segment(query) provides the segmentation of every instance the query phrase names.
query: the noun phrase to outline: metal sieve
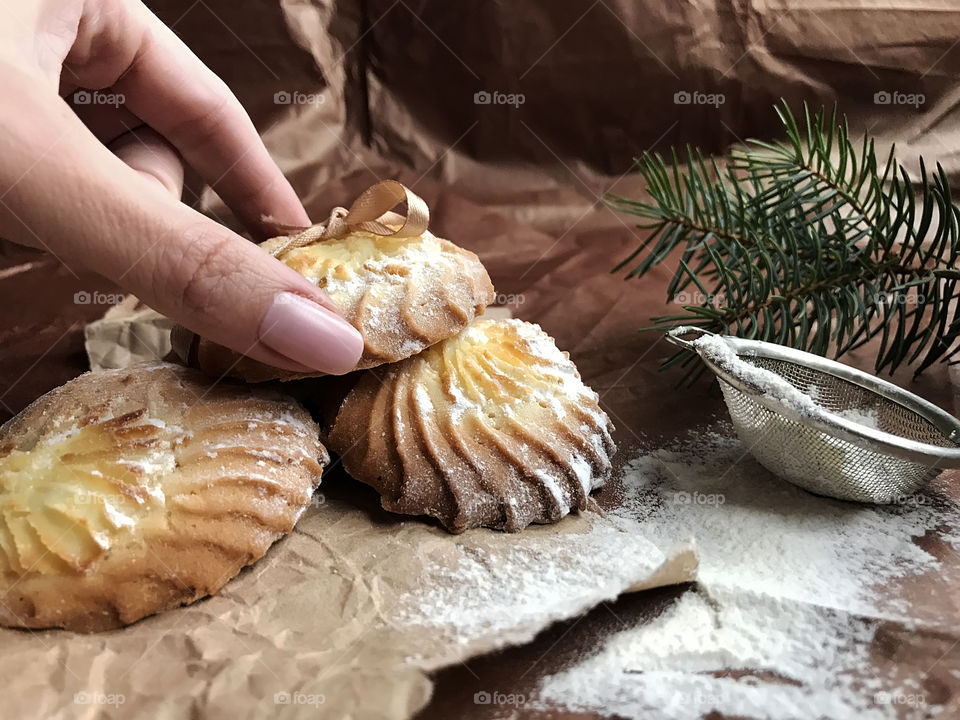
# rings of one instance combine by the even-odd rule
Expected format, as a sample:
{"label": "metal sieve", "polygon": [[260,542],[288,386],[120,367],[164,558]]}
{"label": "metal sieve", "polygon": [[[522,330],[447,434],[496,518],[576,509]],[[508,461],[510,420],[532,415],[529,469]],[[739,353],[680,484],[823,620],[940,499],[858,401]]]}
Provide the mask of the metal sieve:
{"label": "metal sieve", "polygon": [[893,384],[840,363],[813,354],[766,342],[720,336],[740,360],[777,374],[816,403],[812,412],[801,412],[765,390],[695,345],[696,337],[714,334],[695,327],[683,326],[671,330],[665,338],[674,345],[696,352],[719,379],[724,398],[739,437],[756,459],[771,472],[813,493],[845,500],[876,503],[896,503],[939,474],[943,468],[960,468],[960,422],[938,407]]}

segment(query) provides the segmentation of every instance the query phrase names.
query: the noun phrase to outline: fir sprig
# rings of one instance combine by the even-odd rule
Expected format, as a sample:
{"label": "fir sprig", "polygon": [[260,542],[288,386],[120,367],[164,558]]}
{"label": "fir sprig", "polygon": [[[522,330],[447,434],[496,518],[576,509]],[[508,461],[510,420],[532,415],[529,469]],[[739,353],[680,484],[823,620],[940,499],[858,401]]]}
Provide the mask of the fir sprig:
{"label": "fir sprig", "polygon": [[[960,304],[957,300],[960,215],[942,166],[929,173],[921,159],[919,177],[915,183],[891,153],[879,161],[873,141],[866,133],[858,144],[852,141],[845,118],[822,110],[813,115],[805,105],[800,124],[785,103],[776,108],[786,136],[779,142],[750,141],[733,151],[722,168],[689,146],[681,158],[675,149],[668,158],[648,153],[637,160],[637,169],[647,181],[650,203],[614,197],[607,200],[614,209],[643,218],[639,227],[651,232],[643,244],[615,268],[615,272],[632,265],[627,277],[638,277],[670,258],[678,264],[668,287],[668,298],[680,299],[689,294],[695,302],[681,302],[683,312],[654,318],[652,330],[665,331],[682,324],[782,344],[824,355],[839,356],[880,335],[876,371],[914,363],[917,374],[938,360],[952,360],[960,349]],[[687,364],[692,357],[681,352],[666,362]]]}

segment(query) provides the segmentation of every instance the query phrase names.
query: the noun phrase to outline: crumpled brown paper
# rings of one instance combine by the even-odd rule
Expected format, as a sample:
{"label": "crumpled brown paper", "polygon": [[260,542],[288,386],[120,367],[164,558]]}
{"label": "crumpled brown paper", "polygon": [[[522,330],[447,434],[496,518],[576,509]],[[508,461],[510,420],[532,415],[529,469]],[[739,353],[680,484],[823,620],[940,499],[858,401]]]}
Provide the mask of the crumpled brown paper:
{"label": "crumpled brown paper", "polygon": [[[951,161],[947,170],[956,168],[956,97],[944,90],[957,76],[957,10],[873,1],[816,8],[793,2],[668,6],[650,1],[563,5],[542,0],[525,4],[310,0],[240,5],[229,0],[154,0],[150,4],[235,91],[257,122],[269,147],[312,213],[347,202],[373,180],[397,174],[383,169],[382,158],[414,167],[404,180],[418,192],[423,177],[456,184],[460,193],[425,193],[443,235],[480,253],[504,299],[553,333],[602,395],[623,436],[642,442],[702,423],[717,406],[674,402],[655,366],[666,353],[653,338],[629,334],[663,309],[663,273],[629,285],[612,281],[604,273],[638,241],[631,222],[592,212],[599,193],[613,184],[621,195],[639,195],[633,177],[617,177],[635,153],[691,141],[712,149],[776,129],[770,107],[780,96],[820,104],[842,99],[841,109],[863,117],[856,123],[901,140],[903,118],[917,118],[908,145]],[[533,548],[556,532],[574,548],[583,537],[616,537],[611,521],[593,513],[513,536],[478,531],[454,538],[415,519],[401,522],[377,509],[376,499],[328,479],[320,489],[327,501],[304,517],[294,533],[212,599],[147,620],[126,630],[95,636],[5,631],[4,677],[18,692],[4,698],[4,715],[45,717],[152,716],[404,717],[426,702],[431,686],[424,672],[506,641],[521,642],[550,618],[466,640],[449,627],[409,625],[410,608],[394,604],[449,581],[456,563],[520,545]],[[601,591],[583,582],[557,586],[568,615],[633,582],[664,583],[691,575],[684,552],[655,570],[659,555],[627,532],[626,572]],[[32,327],[9,332],[29,360],[16,365],[16,378],[42,351],[50,371],[21,381],[5,401],[14,404],[78,371],[59,350],[50,355],[27,342],[37,333],[67,334],[50,320],[62,316],[45,306]],[[141,354],[115,325],[112,344],[93,343],[98,365],[124,363]],[[925,93],[926,107],[876,107],[872,95],[883,90]],[[724,106],[676,106],[672,95],[681,90],[725,93]],[[524,92],[521,107],[474,105],[474,92]],[[323,103],[277,105],[276,92],[323,94]],[[160,354],[164,332],[142,329],[136,334]],[[97,692],[87,707],[73,702],[75,692]],[[362,170],[366,177],[328,183],[351,170]],[[230,223],[216,203],[206,206]],[[926,388],[941,376],[919,380]]]}
{"label": "crumpled brown paper", "polygon": [[143,304],[136,296],[128,295],[123,302],[110,308],[103,317],[87,325],[84,332],[85,346],[92,370],[123,368],[141,362],[154,362],[167,356],[171,349],[170,335],[175,322]]}
{"label": "crumpled brown paper", "polygon": [[[574,616],[623,593],[693,580],[697,556],[690,543],[659,549],[629,522],[606,515],[596,507],[551,526],[536,526],[516,535],[479,529],[455,536],[424,520],[389,515],[378,507],[376,495],[336,470],[327,475],[310,508],[291,535],[277,543],[262,560],[244,571],[212,598],[146,619],[125,629],[95,635],[1,630],[5,647],[0,673],[20,690],[4,702],[10,715],[68,719],[89,711],[93,717],[265,717],[408,718],[428,702],[432,686],[427,673],[504,646],[527,642],[551,623]],[[156,359],[169,350],[169,321],[130,298],[87,327],[86,342],[92,366],[109,367]]]}

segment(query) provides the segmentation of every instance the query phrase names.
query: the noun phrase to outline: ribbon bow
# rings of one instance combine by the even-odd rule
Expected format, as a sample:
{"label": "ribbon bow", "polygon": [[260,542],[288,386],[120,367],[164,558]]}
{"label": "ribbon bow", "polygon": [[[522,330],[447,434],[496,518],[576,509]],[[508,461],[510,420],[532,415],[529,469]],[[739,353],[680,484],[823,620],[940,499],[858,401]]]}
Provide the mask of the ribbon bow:
{"label": "ribbon bow", "polygon": [[[291,250],[324,240],[342,237],[353,231],[363,231],[385,237],[401,238],[419,236],[427,229],[429,222],[429,210],[424,200],[396,180],[387,180],[376,183],[360,194],[348,209],[335,207],[327,220],[307,228],[287,227],[282,229],[297,232],[265,241],[260,245],[274,257],[280,259]],[[402,202],[406,202],[407,208],[406,216],[388,212]],[[394,229],[384,222],[389,219],[403,220],[398,228]]]}

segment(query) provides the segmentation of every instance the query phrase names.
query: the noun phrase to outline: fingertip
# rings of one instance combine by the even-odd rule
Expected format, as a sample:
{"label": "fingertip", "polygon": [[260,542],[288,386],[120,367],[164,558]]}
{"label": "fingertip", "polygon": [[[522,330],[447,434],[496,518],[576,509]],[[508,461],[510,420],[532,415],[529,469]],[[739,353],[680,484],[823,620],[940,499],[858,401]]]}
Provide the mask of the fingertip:
{"label": "fingertip", "polygon": [[300,364],[330,374],[339,375],[355,370],[363,352],[364,342],[360,332],[337,313],[309,299],[291,292],[281,292],[276,295],[263,317],[259,330],[259,340],[266,347]]}

